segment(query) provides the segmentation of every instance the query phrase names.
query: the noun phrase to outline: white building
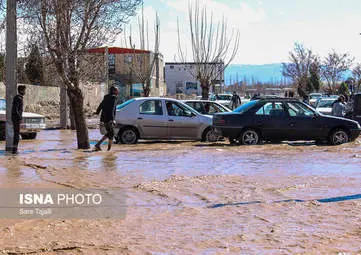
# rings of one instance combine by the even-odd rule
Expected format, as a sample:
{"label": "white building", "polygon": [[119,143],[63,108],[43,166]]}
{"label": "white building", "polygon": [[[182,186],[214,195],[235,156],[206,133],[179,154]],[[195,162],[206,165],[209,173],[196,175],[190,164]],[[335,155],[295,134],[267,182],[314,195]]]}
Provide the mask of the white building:
{"label": "white building", "polygon": [[[202,91],[199,81],[195,78],[195,74],[197,65],[198,64],[189,62],[190,63],[165,63],[164,72],[165,79],[167,88],[167,95],[172,96],[178,94],[192,95],[191,94],[201,95]],[[215,70],[217,70],[217,77],[212,78],[212,84],[216,88],[218,93],[221,92],[221,89],[224,85],[224,62],[219,62],[217,63],[210,63],[206,65],[216,65]],[[212,91],[212,88],[209,90]]]}

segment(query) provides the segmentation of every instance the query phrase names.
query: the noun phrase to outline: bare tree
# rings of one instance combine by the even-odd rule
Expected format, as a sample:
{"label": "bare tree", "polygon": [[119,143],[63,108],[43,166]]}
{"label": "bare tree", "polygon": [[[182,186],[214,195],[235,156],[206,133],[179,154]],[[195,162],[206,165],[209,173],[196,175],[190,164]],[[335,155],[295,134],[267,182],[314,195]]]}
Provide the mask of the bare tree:
{"label": "bare tree", "polygon": [[297,88],[298,94],[302,97],[307,94],[307,88],[310,75],[311,68],[313,64],[318,62],[317,60],[318,58],[311,50],[306,48],[301,44],[295,42],[294,50],[288,54],[290,54],[289,58],[290,62],[288,63],[282,63],[282,72],[283,76],[290,78]]}
{"label": "bare tree", "polygon": [[360,92],[361,84],[361,63],[357,63],[355,67],[353,68],[352,73],[354,80],[355,80],[354,85],[355,85],[354,92]]}
{"label": "bare tree", "polygon": [[[156,67],[159,68],[157,65],[159,60],[160,30],[160,23],[159,18],[157,13],[154,28],[154,53],[150,52],[149,43],[148,24],[145,32],[145,25],[143,9],[142,10],[142,16],[138,19],[140,47],[141,51],[140,52],[136,50],[136,46],[133,42],[131,33],[129,37],[130,46],[133,50],[131,65],[130,70],[135,79],[139,81],[142,85],[144,96],[147,97],[150,95],[151,89],[151,81]],[[156,78],[158,80],[159,78],[159,74]]]}
{"label": "bare tree", "polygon": [[78,149],[84,149],[89,148],[89,142],[87,126],[85,121],[84,108],[84,97],[79,85],[79,56],[89,47],[96,47],[106,42],[113,41],[117,35],[121,32],[122,26],[127,21],[129,17],[134,15],[136,7],[140,4],[141,0],[89,0],[85,1],[69,0],[27,0],[19,5],[22,12],[27,14],[25,18],[26,22],[32,27],[33,31],[39,32],[44,40],[50,57],[55,65],[57,72],[67,89],[67,93],[70,101],[70,105],[75,115],[75,124],[77,133]]}
{"label": "bare tree", "polygon": [[[208,99],[209,91],[212,81],[223,75],[225,69],[235,57],[238,50],[239,42],[239,31],[232,30],[230,33],[228,30],[227,22],[225,18],[218,22],[213,22],[213,14],[209,15],[205,6],[201,8],[198,0],[193,5],[191,0],[188,7],[188,12],[190,39],[192,51],[192,57],[195,67],[195,68],[185,65],[185,67],[193,77],[199,81],[202,89],[202,99]],[[186,46],[182,45],[181,41],[179,21],[177,25],[178,35],[178,58],[184,65],[187,61]]]}
{"label": "bare tree", "polygon": [[321,75],[325,80],[327,84],[329,92],[332,93],[336,92],[336,87],[337,83],[343,79],[345,71],[349,70],[352,65],[354,59],[347,53],[338,53],[334,50],[331,51],[323,60],[321,66]]}

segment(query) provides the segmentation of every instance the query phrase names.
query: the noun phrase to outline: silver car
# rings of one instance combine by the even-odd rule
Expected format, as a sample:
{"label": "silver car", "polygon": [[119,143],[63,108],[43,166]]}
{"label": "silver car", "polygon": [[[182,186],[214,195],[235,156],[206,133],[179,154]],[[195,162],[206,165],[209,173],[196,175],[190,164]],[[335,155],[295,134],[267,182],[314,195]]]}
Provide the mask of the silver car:
{"label": "silver car", "polygon": [[136,98],[129,100],[122,104],[117,106],[116,117],[116,126],[115,133],[117,142],[127,144],[133,144],[137,143],[138,139],[182,139],[208,141],[212,142],[219,140],[215,134],[212,125],[212,117],[201,115],[190,107],[179,101],[174,99],[151,97],[147,98]]}

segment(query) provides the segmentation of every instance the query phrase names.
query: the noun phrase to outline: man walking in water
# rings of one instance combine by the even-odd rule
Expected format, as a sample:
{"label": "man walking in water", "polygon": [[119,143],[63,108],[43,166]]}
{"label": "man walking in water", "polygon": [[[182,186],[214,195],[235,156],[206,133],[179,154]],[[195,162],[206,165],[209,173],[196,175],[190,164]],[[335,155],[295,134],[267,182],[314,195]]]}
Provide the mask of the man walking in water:
{"label": "man walking in water", "polygon": [[101,110],[101,114],[100,121],[103,122],[106,130],[106,134],[99,140],[95,146],[95,150],[101,151],[101,145],[108,137],[108,152],[111,148],[114,136],[114,132],[115,118],[117,101],[118,91],[117,87],[113,86],[110,89],[110,93],[104,96],[103,100],[102,101],[98,107],[96,113],[94,113],[98,115]]}
{"label": "man walking in water", "polygon": [[22,119],[23,109],[23,97],[25,94],[26,87],[23,85],[19,85],[18,88],[18,93],[14,98],[12,104],[12,112],[11,116],[13,124],[14,135],[13,140],[13,145],[12,152],[13,154],[17,154],[18,150],[18,146],[20,133],[20,124]]}

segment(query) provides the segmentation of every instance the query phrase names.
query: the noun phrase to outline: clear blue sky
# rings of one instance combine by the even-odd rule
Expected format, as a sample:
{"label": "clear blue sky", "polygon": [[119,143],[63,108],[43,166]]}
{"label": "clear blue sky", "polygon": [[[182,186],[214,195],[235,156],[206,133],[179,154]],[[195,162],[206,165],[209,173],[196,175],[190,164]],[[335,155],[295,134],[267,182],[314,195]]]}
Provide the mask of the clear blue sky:
{"label": "clear blue sky", "polygon": [[[287,61],[289,53],[295,42],[303,43],[306,47],[310,48],[321,56],[325,56],[332,48],[341,53],[347,52],[354,56],[357,62],[361,62],[361,1],[356,0],[227,0],[200,0],[206,4],[208,12],[213,14],[216,20],[224,15],[227,19],[229,26],[239,30],[241,35],[241,39],[237,56],[233,63],[238,64],[261,64],[282,62]],[[150,29],[153,23],[155,12],[159,13],[161,25],[161,51],[165,57],[165,61],[174,61],[174,57],[177,52],[177,16],[180,21],[182,41],[187,41],[189,33],[187,20],[188,0],[145,0],[145,16],[149,19]],[[135,30],[136,25],[134,21],[131,29]]]}

